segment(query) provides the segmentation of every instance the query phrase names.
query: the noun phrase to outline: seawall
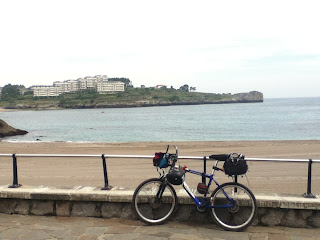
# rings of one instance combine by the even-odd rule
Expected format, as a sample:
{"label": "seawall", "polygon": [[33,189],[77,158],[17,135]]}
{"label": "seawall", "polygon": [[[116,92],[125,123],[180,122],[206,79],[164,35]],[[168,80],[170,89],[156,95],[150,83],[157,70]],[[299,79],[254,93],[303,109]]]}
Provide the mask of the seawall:
{"label": "seawall", "polygon": [[[8,185],[4,186],[0,186],[0,213],[12,214],[35,215],[50,215],[57,216],[112,218],[114,217],[126,219],[137,219],[131,207],[131,198],[135,189],[115,188],[108,190],[104,190],[94,187],[79,187],[71,189],[63,189],[44,187],[22,186],[18,188],[11,188]],[[308,227],[320,228],[320,206],[319,195],[314,198],[305,198],[301,195],[269,194],[256,195],[258,206],[258,216],[252,225],[279,226],[310,228]],[[197,211],[195,205],[187,195],[184,190],[177,190],[178,200],[178,207],[172,220],[186,222],[211,223],[212,221],[209,212],[201,213]]]}

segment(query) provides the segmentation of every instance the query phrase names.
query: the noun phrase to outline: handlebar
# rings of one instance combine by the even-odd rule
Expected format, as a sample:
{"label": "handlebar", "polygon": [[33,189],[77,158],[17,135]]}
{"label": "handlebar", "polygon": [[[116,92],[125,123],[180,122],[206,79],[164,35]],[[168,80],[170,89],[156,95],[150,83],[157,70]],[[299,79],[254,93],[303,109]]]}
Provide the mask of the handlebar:
{"label": "handlebar", "polygon": [[[175,154],[168,154],[171,155],[176,155],[178,158],[178,147],[174,145],[173,147],[175,148],[176,152]],[[167,147],[167,149],[165,153],[167,156],[170,146],[169,144]]]}

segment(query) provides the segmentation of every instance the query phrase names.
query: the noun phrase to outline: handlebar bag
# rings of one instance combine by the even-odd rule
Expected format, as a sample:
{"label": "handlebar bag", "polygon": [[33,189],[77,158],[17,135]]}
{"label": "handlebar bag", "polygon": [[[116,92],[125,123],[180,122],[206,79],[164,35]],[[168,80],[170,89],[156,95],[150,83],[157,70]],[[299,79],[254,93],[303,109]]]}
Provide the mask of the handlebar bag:
{"label": "handlebar bag", "polygon": [[230,158],[226,160],[223,166],[225,174],[230,176],[234,176],[243,175],[247,172],[248,168],[247,162],[242,158],[236,158],[230,157]]}
{"label": "handlebar bag", "polygon": [[155,152],[155,155],[153,159],[153,166],[161,168],[165,168],[168,167],[168,160],[169,159],[165,158],[165,154],[161,152],[157,152],[156,154]]}

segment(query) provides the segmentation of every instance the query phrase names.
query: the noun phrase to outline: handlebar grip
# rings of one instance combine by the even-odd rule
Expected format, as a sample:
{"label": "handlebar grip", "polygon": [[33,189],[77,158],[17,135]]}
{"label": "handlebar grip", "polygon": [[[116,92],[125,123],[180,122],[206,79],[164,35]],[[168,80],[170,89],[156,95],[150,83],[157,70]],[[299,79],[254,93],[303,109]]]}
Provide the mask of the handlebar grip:
{"label": "handlebar grip", "polygon": [[214,159],[220,161],[226,161],[229,157],[229,155],[227,154],[220,154],[216,155],[212,155],[208,157],[211,159]]}

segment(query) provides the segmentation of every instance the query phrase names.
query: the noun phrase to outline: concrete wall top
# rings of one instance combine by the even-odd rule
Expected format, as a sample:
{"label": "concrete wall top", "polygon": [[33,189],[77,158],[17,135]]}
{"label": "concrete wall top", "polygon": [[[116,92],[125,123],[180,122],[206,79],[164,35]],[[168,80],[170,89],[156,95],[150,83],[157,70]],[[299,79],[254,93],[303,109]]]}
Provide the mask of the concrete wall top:
{"label": "concrete wall top", "polygon": [[[132,196],[134,192],[134,189],[121,188],[115,187],[110,190],[102,190],[96,187],[87,187],[81,186],[70,189],[61,189],[43,186],[36,187],[34,186],[22,186],[18,188],[9,188],[9,185],[0,185],[0,198],[7,199],[53,200],[70,201],[105,202],[131,202]],[[301,209],[316,210],[320,210],[320,197],[319,195],[314,198],[306,198],[301,195],[275,194],[258,194],[260,195],[255,195],[258,203],[258,207],[273,208]],[[192,200],[183,189],[176,189],[178,198],[179,204],[193,204]]]}

